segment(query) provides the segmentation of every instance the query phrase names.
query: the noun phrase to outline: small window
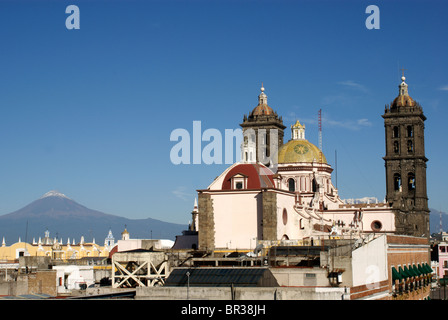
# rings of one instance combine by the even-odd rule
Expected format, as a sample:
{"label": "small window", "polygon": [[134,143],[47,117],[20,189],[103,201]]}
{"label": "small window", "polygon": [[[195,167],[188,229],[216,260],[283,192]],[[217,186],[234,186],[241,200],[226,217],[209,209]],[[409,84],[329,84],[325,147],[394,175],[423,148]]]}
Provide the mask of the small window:
{"label": "small window", "polygon": [[412,140],[408,140],[407,145],[408,153],[412,153],[414,150],[414,148]]}
{"label": "small window", "polygon": [[373,231],[377,232],[381,230],[382,228],[382,223],[380,221],[376,220],[372,222],[371,227]]}
{"label": "small window", "polygon": [[238,189],[243,189],[243,183],[241,182],[236,182],[235,186],[237,190]]}
{"label": "small window", "polygon": [[282,216],[283,224],[286,225],[288,221],[288,216],[286,208],[285,209],[284,207]]}
{"label": "small window", "polygon": [[292,178],[288,180],[288,183],[289,191],[294,192],[295,190],[295,183],[294,178],[293,180]]}
{"label": "small window", "polygon": [[400,191],[401,189],[401,178],[400,174],[396,173],[395,175],[394,173],[394,190],[396,191]]}
{"label": "small window", "polygon": [[305,276],[307,278],[316,278],[316,274],[310,273],[306,273]]}
{"label": "small window", "polygon": [[408,176],[408,190],[414,190],[415,188],[415,175],[413,173],[409,173]]}
{"label": "small window", "polygon": [[396,125],[393,129],[393,138],[398,138],[399,136],[399,129]]}
{"label": "small window", "polygon": [[413,137],[413,126],[408,126],[407,129],[407,137]]}
{"label": "small window", "polygon": [[394,146],[393,144],[394,148],[393,146],[394,153],[399,153],[399,145],[398,141],[394,141]]}

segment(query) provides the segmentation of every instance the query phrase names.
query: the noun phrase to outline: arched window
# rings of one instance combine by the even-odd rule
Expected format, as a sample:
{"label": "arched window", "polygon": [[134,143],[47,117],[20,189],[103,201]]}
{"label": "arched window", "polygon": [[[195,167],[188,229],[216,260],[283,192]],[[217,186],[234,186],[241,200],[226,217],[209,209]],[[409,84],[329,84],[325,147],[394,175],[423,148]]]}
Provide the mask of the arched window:
{"label": "arched window", "polygon": [[394,151],[395,153],[399,153],[399,145],[398,141],[394,141]]}
{"label": "arched window", "polygon": [[408,153],[412,153],[414,150],[414,148],[412,140],[408,140],[407,145]]}
{"label": "arched window", "polygon": [[283,235],[281,240],[289,240],[289,239],[288,235],[285,234]]}
{"label": "arched window", "polygon": [[288,183],[289,191],[294,192],[295,190],[295,183],[294,179],[290,178],[288,181]]}
{"label": "arched window", "polygon": [[408,190],[411,191],[409,190],[414,190],[415,188],[415,177],[414,173],[408,173]]}
{"label": "arched window", "polygon": [[393,138],[398,138],[399,136],[399,129],[396,125],[393,129]]}
{"label": "arched window", "polygon": [[407,126],[407,137],[413,137],[413,126]]}
{"label": "arched window", "polygon": [[396,173],[394,175],[394,190],[396,191],[400,191],[401,189],[401,178],[400,174]]}

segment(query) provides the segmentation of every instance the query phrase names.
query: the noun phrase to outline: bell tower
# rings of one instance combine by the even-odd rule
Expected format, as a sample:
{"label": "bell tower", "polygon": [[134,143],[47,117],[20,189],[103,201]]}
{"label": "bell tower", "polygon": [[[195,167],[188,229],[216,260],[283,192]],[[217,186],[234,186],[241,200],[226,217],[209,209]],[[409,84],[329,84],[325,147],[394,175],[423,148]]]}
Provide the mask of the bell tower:
{"label": "bell tower", "polygon": [[424,139],[424,122],[426,118],[420,105],[409,96],[406,80],[403,74],[399,88],[399,94],[390,105],[386,105],[384,115],[383,113],[385,132],[386,154],[384,158],[386,173],[386,201],[391,205],[395,212],[395,219],[396,233],[407,235],[429,237],[429,215],[426,178],[426,164],[428,160],[425,156]]}
{"label": "bell tower", "polygon": [[240,126],[242,127],[244,138],[244,140],[241,147],[243,162],[250,163],[260,162],[269,167],[272,163],[273,158],[276,154],[279,148],[283,145],[284,129],[286,128],[283,124],[282,118],[267,104],[267,95],[264,93],[265,89],[262,83],[261,92],[258,98],[258,104],[248,115],[244,115],[243,122]]}

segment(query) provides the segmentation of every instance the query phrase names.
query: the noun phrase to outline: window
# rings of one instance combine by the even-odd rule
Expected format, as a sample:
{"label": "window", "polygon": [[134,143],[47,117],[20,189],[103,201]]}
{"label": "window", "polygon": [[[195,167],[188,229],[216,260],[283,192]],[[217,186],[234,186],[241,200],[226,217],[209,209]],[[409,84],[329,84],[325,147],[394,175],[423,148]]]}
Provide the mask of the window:
{"label": "window", "polygon": [[242,174],[238,173],[231,178],[231,183],[232,189],[237,190],[246,189],[247,187],[247,183],[248,177]]}
{"label": "window", "polygon": [[414,150],[413,144],[412,140],[408,140],[407,145],[407,149],[408,153],[412,153]]}
{"label": "window", "polygon": [[410,191],[415,189],[415,177],[414,173],[408,173],[408,190]]}
{"label": "window", "polygon": [[407,126],[407,137],[413,137],[413,126]]}
{"label": "window", "polygon": [[289,191],[294,192],[295,190],[295,183],[294,179],[290,178],[288,181],[288,185]]}
{"label": "window", "polygon": [[284,225],[286,225],[288,220],[288,216],[286,208],[283,209],[282,220]]}
{"label": "window", "polygon": [[380,231],[382,228],[382,223],[380,221],[376,220],[372,222],[371,225],[372,230],[376,232]]}
{"label": "window", "polygon": [[398,138],[399,136],[399,129],[396,125],[393,129],[393,138]]}
{"label": "window", "polygon": [[394,153],[399,153],[399,145],[398,141],[394,141],[393,147]]}
{"label": "window", "polygon": [[401,178],[400,174],[396,173],[394,175],[394,190],[397,191],[401,191]]}

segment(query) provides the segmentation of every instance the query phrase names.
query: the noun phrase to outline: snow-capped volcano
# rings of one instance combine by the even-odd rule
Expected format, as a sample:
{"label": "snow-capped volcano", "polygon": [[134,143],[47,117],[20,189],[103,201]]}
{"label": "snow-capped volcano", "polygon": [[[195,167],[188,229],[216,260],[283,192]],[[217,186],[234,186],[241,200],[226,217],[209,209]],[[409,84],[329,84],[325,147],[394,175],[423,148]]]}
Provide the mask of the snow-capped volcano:
{"label": "snow-capped volcano", "polygon": [[99,239],[105,238],[110,228],[116,234],[120,234],[126,226],[132,237],[139,238],[148,238],[152,230],[157,237],[168,239],[175,239],[175,236],[180,234],[186,227],[185,225],[169,223],[150,218],[142,219],[130,219],[105,213],[85,207],[60,192],[55,190],[51,190],[38,199],[18,210],[9,214],[0,215],[0,239],[6,238],[7,244],[17,240],[19,236],[29,241],[34,237],[42,236],[47,229],[51,232],[62,237],[79,238],[83,236]]}
{"label": "snow-capped volcano", "polygon": [[42,199],[48,197],[59,197],[68,199],[72,200],[66,196],[67,195],[61,193],[56,190],[52,190],[46,193],[41,197],[39,198]]}

